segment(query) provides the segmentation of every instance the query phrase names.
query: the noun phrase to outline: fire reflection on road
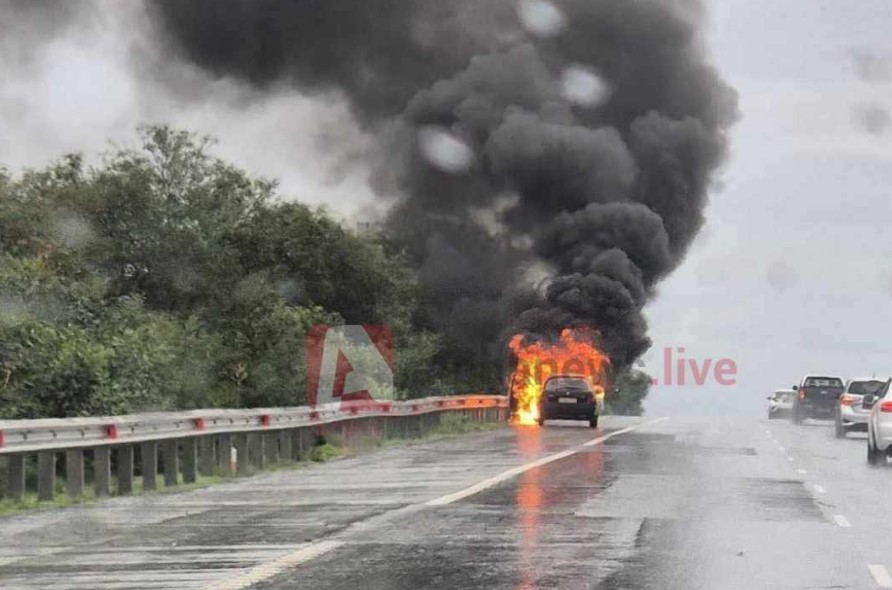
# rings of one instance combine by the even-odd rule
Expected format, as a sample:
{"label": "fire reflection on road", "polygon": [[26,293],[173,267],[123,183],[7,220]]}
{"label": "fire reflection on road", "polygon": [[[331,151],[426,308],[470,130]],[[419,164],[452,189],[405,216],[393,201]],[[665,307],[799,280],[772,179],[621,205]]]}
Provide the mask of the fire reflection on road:
{"label": "fire reflection on road", "polygon": [[[537,568],[537,556],[550,553],[541,551],[540,545],[552,542],[548,537],[547,519],[551,516],[566,516],[565,509],[550,515],[548,507],[575,507],[585,502],[590,495],[599,492],[604,465],[602,449],[599,445],[556,462],[524,472],[518,479],[515,497],[518,525],[521,537],[518,544],[518,560],[519,576],[517,590],[534,590],[537,586],[536,571],[548,571],[541,567]],[[545,447],[542,428],[517,428],[517,449],[524,459],[531,461],[543,456]],[[568,478],[577,485],[549,486],[550,474],[556,470],[561,470],[561,480],[566,484]],[[588,521],[580,521],[580,526],[585,526]]]}

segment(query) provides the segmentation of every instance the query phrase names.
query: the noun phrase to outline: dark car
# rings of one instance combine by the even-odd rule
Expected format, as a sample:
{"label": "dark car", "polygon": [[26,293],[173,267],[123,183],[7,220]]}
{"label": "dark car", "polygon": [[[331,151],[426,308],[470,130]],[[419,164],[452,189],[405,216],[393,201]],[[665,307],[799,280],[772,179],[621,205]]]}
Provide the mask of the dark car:
{"label": "dark car", "polygon": [[820,418],[833,419],[836,414],[839,398],[844,390],[844,383],[841,378],[835,377],[810,375],[803,378],[799,385],[792,388],[798,393],[794,398],[792,413],[792,421],[797,424],[808,418]]}
{"label": "dark car", "polygon": [[592,428],[597,427],[599,415],[596,394],[593,387],[586,378],[574,376],[551,376],[545,383],[539,409],[539,424],[543,425],[545,420],[555,419],[578,420],[587,420]]}

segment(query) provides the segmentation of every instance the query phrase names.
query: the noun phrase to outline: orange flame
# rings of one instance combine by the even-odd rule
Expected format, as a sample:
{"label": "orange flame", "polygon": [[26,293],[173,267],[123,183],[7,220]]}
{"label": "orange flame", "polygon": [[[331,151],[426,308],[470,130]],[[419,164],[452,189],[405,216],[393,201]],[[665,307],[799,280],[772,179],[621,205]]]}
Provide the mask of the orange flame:
{"label": "orange flame", "polygon": [[585,330],[563,329],[558,343],[541,342],[526,343],[524,335],[520,334],[513,336],[509,345],[517,360],[516,368],[511,378],[511,394],[515,402],[514,421],[520,424],[537,424],[539,417],[539,403],[545,382],[551,375],[566,375],[581,376],[587,378],[595,388],[598,404],[603,401],[604,391],[603,384],[606,370],[609,365],[609,359],[593,342],[593,332]]}

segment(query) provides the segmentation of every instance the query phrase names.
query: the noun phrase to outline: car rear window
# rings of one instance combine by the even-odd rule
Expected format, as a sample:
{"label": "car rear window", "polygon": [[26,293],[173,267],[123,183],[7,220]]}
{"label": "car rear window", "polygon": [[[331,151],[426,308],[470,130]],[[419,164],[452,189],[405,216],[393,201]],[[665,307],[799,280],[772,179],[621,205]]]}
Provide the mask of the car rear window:
{"label": "car rear window", "polygon": [[815,377],[806,378],[805,385],[807,387],[843,387],[842,380],[837,378]]}
{"label": "car rear window", "polygon": [[886,382],[875,380],[868,381],[853,381],[849,386],[848,393],[858,395],[875,395],[879,393],[884,386]]}
{"label": "car rear window", "polygon": [[560,389],[569,389],[588,390],[589,388],[587,383],[584,379],[578,378],[554,378],[547,381],[545,388],[546,391],[554,391]]}

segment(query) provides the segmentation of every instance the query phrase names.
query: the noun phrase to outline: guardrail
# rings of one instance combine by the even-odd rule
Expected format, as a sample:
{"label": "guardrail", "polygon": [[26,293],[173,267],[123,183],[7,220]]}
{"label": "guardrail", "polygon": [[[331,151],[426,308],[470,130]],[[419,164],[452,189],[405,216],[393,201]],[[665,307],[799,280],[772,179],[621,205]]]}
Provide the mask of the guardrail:
{"label": "guardrail", "polygon": [[[244,475],[274,464],[305,459],[321,436],[349,444],[351,439],[400,438],[418,436],[438,423],[443,412],[460,413],[478,422],[494,422],[507,420],[508,405],[506,396],[469,396],[437,397],[403,401],[338,403],[315,407],[267,408],[239,410],[215,409],[102,417],[0,421],[0,456],[7,459],[6,496],[15,501],[23,500],[27,492],[28,472],[36,456],[36,488],[38,501],[52,501],[55,495],[57,471],[64,475],[66,494],[74,499],[82,498],[85,490],[85,464],[91,466],[95,496],[133,494],[135,477],[140,475],[143,490],[156,490],[158,475],[162,475],[165,487],[196,482],[198,475]],[[64,453],[64,471],[57,468],[57,458]]]}

